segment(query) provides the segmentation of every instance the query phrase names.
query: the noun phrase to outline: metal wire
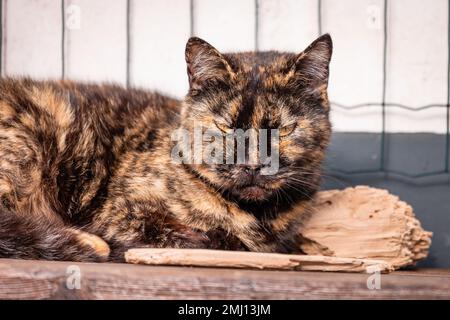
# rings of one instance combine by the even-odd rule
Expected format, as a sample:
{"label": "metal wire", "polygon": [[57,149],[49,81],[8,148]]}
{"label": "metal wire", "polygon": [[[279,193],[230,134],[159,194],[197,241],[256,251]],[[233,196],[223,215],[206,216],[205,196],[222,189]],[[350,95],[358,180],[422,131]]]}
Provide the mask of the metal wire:
{"label": "metal wire", "polygon": [[[449,174],[450,144],[450,4],[448,4],[448,25],[447,36],[448,46],[447,85],[447,104],[430,104],[417,107],[408,106],[398,103],[391,103],[386,101],[387,76],[387,60],[388,28],[388,0],[384,0],[384,8],[383,17],[384,21],[383,36],[383,76],[382,95],[381,102],[370,102],[353,105],[346,105],[331,101],[331,105],[335,108],[352,111],[363,108],[381,108],[382,125],[380,147],[380,158],[379,167],[365,170],[356,170],[350,171],[337,168],[331,168],[332,172],[348,174],[369,174],[378,173],[393,174],[411,178],[418,178],[445,174]],[[397,108],[407,110],[411,112],[418,112],[434,108],[446,108],[446,128],[444,169],[439,171],[433,171],[417,174],[411,174],[394,170],[385,169],[386,159],[388,155],[386,145],[387,141],[386,124],[387,108]],[[127,61],[126,79],[128,87],[130,84],[130,68],[131,28],[130,24],[131,14],[131,0],[127,0],[126,17],[127,39],[126,57]],[[63,79],[65,76],[65,44],[66,40],[65,17],[65,1],[61,0],[61,21],[62,25],[61,46],[61,73]],[[0,0],[0,77],[3,73],[4,65],[3,54],[4,46],[4,1]],[[259,50],[259,25],[260,21],[259,0],[255,0],[254,4],[255,8],[255,30],[254,37],[255,45],[255,50]],[[190,30],[191,36],[195,34],[195,23],[194,18],[195,0],[190,0]],[[318,12],[318,29],[319,35],[323,33],[322,26],[322,15],[323,7],[322,0],[317,0]]]}
{"label": "metal wire", "polygon": [[195,24],[194,17],[195,7],[194,0],[190,0],[190,31],[190,35],[192,38],[195,34],[195,33],[194,26],[195,28],[194,22]]}
{"label": "metal wire", "polygon": [[[380,157],[378,168],[374,168],[363,170],[346,170],[338,168],[330,168],[330,173],[336,173],[352,175],[378,174],[393,174],[404,177],[411,178],[419,178],[440,175],[449,173],[450,141],[450,3],[448,9],[448,54],[447,83],[447,104],[430,104],[417,107],[408,106],[398,103],[390,103],[386,101],[387,75],[387,60],[388,38],[388,0],[384,0],[383,21],[383,58],[382,73],[383,77],[382,84],[382,95],[381,102],[369,102],[352,105],[346,105],[335,102],[330,102],[332,107],[350,111],[359,109],[372,107],[381,108],[381,116],[382,124],[380,145],[379,149]],[[433,108],[446,108],[446,133],[445,160],[444,170],[427,172],[418,174],[412,174],[395,170],[386,169],[386,160],[388,155],[387,151],[387,141],[388,137],[386,131],[387,108],[397,108],[407,110],[413,112],[418,112]],[[322,0],[317,0],[318,24],[319,35],[322,35]]]}
{"label": "metal wire", "polygon": [[254,3],[255,17],[254,36],[254,45],[255,51],[259,51],[259,18],[260,20],[259,11],[259,0],[255,0]]}
{"label": "metal wire", "polygon": [[[386,102],[385,101],[384,106],[389,107],[391,107],[403,109],[410,111],[420,111],[433,108],[447,108],[448,104],[433,104],[425,105],[417,107],[412,107],[405,105],[397,103],[392,103]],[[383,103],[371,102],[364,103],[353,105],[345,105],[338,103],[334,102],[330,102],[331,105],[338,108],[348,110],[359,109],[369,107],[381,107]]]}
{"label": "metal wire", "polygon": [[65,9],[65,0],[61,0],[61,78],[65,80],[65,52],[66,32]]}
{"label": "metal wire", "polygon": [[322,0],[318,0],[318,7],[317,11],[318,15],[318,36],[321,36],[322,34]]}
{"label": "metal wire", "polygon": [[427,172],[416,174],[412,174],[405,172],[396,170],[386,169],[382,170],[378,169],[370,169],[352,170],[348,170],[337,168],[330,168],[329,170],[330,174],[337,173],[339,174],[354,175],[381,174],[392,174],[403,177],[410,178],[414,179],[419,178],[429,177],[443,175],[447,175],[448,172],[444,170],[439,170]]}
{"label": "metal wire", "polygon": [[130,72],[131,56],[130,51],[131,53],[131,0],[127,0],[126,5],[126,83],[127,87],[130,87]]}
{"label": "metal wire", "polygon": [[383,19],[384,23],[383,34],[383,70],[382,99],[381,105],[382,111],[382,131],[380,145],[380,162],[379,166],[381,171],[383,171],[385,167],[386,149],[385,151],[386,139],[386,95],[387,73],[387,47],[388,27],[387,18],[388,0],[384,0],[384,8]]}
{"label": "metal wire", "polygon": [[447,77],[447,101],[446,126],[446,142],[445,165],[445,170],[448,174],[449,170],[450,144],[450,2],[447,2],[448,10],[448,22],[447,20],[448,28],[447,38],[448,50],[448,54]]}
{"label": "metal wire", "polygon": [[0,0],[0,77],[2,76],[3,66],[3,0]]}

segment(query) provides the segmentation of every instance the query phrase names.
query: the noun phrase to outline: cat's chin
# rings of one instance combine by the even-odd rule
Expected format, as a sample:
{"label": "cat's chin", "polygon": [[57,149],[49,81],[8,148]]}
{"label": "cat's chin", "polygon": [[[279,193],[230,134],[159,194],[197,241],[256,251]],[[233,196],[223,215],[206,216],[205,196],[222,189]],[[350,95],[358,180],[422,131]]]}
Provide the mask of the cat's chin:
{"label": "cat's chin", "polygon": [[254,186],[249,186],[237,189],[233,192],[239,199],[247,201],[262,201],[268,198],[272,193],[272,191],[260,186],[252,185]]}

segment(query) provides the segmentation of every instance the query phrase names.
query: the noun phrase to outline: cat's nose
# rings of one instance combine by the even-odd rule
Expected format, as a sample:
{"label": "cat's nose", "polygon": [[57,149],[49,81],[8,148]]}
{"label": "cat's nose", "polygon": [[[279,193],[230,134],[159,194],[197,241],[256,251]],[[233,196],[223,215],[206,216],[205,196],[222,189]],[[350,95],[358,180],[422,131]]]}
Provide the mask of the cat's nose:
{"label": "cat's nose", "polygon": [[257,176],[259,174],[262,167],[261,165],[247,165],[243,168],[246,173],[247,174],[253,176]]}

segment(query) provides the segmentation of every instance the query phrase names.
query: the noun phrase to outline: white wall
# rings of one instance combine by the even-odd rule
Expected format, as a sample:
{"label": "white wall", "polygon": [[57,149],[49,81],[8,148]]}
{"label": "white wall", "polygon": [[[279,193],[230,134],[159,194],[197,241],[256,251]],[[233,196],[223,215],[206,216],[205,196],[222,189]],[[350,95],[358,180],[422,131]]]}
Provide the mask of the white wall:
{"label": "white wall", "polygon": [[[300,52],[319,35],[319,0],[156,0],[130,0],[129,33],[127,38],[127,0],[64,0],[66,21],[64,44],[62,40],[62,0],[3,0],[2,75],[30,75],[36,78],[60,78],[62,73],[62,47],[65,54],[64,70],[66,78],[93,81],[111,81],[126,84],[128,73],[130,85],[159,90],[181,98],[187,90],[187,80],[184,59],[184,45],[191,33],[204,38],[222,51],[245,50],[276,50]],[[446,108],[434,108],[417,112],[408,112],[388,104],[401,104],[415,108],[430,104],[446,105],[447,101],[448,45],[448,0],[389,0],[387,11],[387,41],[385,98],[387,103],[386,129],[391,132],[445,132]],[[331,65],[330,98],[333,102],[350,106],[367,103],[380,104],[383,99],[384,0],[321,0],[321,33],[330,32],[334,40],[334,55]],[[336,131],[360,131],[379,132],[382,126],[381,107],[369,107],[351,111],[343,110],[334,106],[332,110],[332,120]]]}
{"label": "white wall", "polygon": [[171,95],[181,96],[187,92],[188,86],[184,56],[185,44],[190,35],[190,2],[185,0],[171,0],[167,1],[131,0],[130,16],[131,27],[130,32],[131,37],[130,50],[130,81],[132,85],[145,88],[154,88],[159,89]]}
{"label": "white wall", "polygon": [[49,0],[34,1],[26,0],[10,0],[8,1],[3,1],[3,24],[2,59],[2,73],[6,75],[19,75],[24,74],[39,78],[48,77],[59,77],[62,69],[61,60],[61,35],[62,31],[61,24],[61,11],[59,1]]}

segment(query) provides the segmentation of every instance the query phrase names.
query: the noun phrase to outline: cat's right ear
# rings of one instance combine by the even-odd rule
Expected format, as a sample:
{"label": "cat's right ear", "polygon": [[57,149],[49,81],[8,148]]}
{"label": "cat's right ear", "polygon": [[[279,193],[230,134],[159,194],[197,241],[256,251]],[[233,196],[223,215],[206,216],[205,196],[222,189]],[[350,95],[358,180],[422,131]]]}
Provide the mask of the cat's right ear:
{"label": "cat's right ear", "polygon": [[231,79],[234,73],[230,65],[220,52],[204,40],[196,37],[191,37],[188,41],[186,46],[185,57],[187,65],[187,71],[189,80],[190,90],[192,92],[196,92],[202,89],[207,83],[216,82],[221,82],[225,83]]}
{"label": "cat's right ear", "polygon": [[306,84],[310,89],[325,88],[328,83],[329,69],[329,65],[332,54],[332,49],[333,47],[332,40],[329,34],[324,34],[318,38],[301,53],[295,58],[293,68],[292,70],[294,75],[293,78],[302,84]]}

